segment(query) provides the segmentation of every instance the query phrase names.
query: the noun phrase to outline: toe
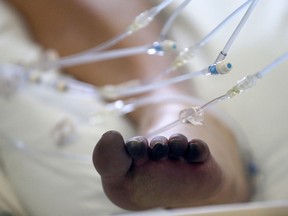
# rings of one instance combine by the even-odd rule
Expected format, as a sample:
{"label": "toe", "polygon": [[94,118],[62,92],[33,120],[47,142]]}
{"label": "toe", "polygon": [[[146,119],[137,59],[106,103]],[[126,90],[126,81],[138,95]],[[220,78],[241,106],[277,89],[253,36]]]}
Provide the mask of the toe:
{"label": "toe", "polygon": [[128,154],[125,148],[125,143],[120,133],[115,131],[109,131],[104,134],[98,142],[94,150],[93,155],[93,163],[97,171],[98,171],[102,178],[114,178],[116,179],[120,177],[125,175],[128,171],[130,167],[132,162],[132,158]]}
{"label": "toe", "polygon": [[184,156],[186,160],[190,163],[200,163],[205,162],[208,158],[210,154],[209,148],[207,144],[202,140],[198,139],[194,139],[190,141],[189,140],[187,149],[185,152]]}
{"label": "toe", "polygon": [[159,136],[155,137],[151,140],[149,148],[149,155],[152,160],[159,160],[168,156],[169,150],[168,141],[166,137],[162,136]]}
{"label": "toe", "polygon": [[135,136],[137,137],[132,137],[132,138],[126,141],[126,148],[128,153],[133,160],[134,162],[134,164],[138,165],[144,163],[148,160],[148,142],[146,138],[142,136]]}
{"label": "toe", "polygon": [[181,134],[178,133],[171,136],[170,136],[168,144],[169,146],[169,157],[174,159],[178,159],[183,156],[188,146],[188,141],[187,137],[182,134]]}

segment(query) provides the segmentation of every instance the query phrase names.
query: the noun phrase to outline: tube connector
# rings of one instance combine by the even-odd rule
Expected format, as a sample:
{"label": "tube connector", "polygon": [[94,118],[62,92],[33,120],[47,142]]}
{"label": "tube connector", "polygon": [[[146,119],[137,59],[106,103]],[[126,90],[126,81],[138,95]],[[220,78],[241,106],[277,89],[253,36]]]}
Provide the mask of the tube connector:
{"label": "tube connector", "polygon": [[152,9],[145,11],[138,15],[134,20],[131,25],[127,28],[127,32],[129,32],[131,34],[141,29],[146,27],[147,26],[153,21],[156,14],[155,10],[157,9],[153,8]]}
{"label": "tube connector", "polygon": [[218,62],[209,66],[208,71],[209,71],[211,75],[216,75],[220,74],[223,75],[229,73],[232,69],[233,68],[231,63],[229,62],[227,62],[223,60],[223,61]]}
{"label": "tube connector", "polygon": [[164,40],[159,42],[157,41],[152,44],[151,48],[148,49],[147,53],[151,55],[155,55],[156,54],[161,56],[165,54],[165,53],[169,53],[174,52],[177,50],[177,45],[175,41],[171,40]]}
{"label": "tube connector", "polygon": [[254,75],[249,75],[245,77],[239,81],[238,81],[236,85],[229,90],[228,90],[226,95],[230,98],[242,93],[246,91],[250,88],[254,86],[259,78],[261,78],[256,74],[252,74]]}
{"label": "tube connector", "polygon": [[179,116],[179,121],[184,124],[191,124],[195,126],[199,126],[203,124],[202,122],[204,121],[204,111],[198,107],[192,107],[190,108],[184,109],[180,111]]}

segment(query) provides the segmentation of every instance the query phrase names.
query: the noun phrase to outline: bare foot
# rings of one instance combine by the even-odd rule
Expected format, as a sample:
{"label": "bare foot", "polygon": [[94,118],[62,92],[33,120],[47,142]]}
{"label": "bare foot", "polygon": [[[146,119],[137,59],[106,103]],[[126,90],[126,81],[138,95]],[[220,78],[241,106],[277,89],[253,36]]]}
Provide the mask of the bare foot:
{"label": "bare foot", "polygon": [[188,142],[187,138],[180,134],[175,134],[168,139],[162,136],[154,137],[148,146],[148,141],[143,137],[134,137],[125,143],[120,133],[113,131],[109,131],[103,135],[96,146],[93,156],[93,160],[96,168],[102,178],[104,189],[108,197],[117,205],[125,209],[138,210],[156,207],[166,207],[171,208],[176,207],[187,206],[187,203],[197,203],[201,200],[213,195],[218,191],[221,186],[222,178],[222,172],[210,153],[207,144],[201,140],[192,140]]}
{"label": "bare foot", "polygon": [[[122,208],[130,210],[142,210],[159,207],[168,208],[174,208],[245,201],[249,198],[249,189],[246,177],[235,149],[235,143],[222,144],[222,141],[233,142],[224,133],[224,129],[219,126],[214,119],[209,117],[209,123],[205,126],[211,129],[211,125],[218,126],[214,134],[218,130],[223,132],[223,139],[212,141],[210,137],[206,136],[209,143],[199,139],[192,139],[188,140],[184,135],[177,133],[168,137],[162,136],[157,136],[148,141],[145,137],[141,136],[133,137],[125,142],[121,134],[115,131],[109,131],[104,134],[96,146],[93,155],[93,161],[96,168],[102,178],[103,187],[106,194],[112,202]],[[196,134],[201,134],[197,129]]]}

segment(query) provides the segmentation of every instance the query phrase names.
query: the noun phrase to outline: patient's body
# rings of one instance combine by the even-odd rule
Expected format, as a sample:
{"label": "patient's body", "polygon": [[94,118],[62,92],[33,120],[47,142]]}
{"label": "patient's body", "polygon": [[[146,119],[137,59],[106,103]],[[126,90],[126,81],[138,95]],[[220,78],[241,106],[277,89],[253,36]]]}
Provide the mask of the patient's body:
{"label": "patient's body", "polygon": [[[118,132],[112,131],[105,133],[96,146],[93,155],[94,165],[101,176],[104,189],[108,197],[117,205],[125,209],[140,210],[158,207],[172,208],[245,201],[249,200],[249,184],[239,154],[237,143],[233,132],[218,118],[208,112],[205,117],[204,127],[188,127],[184,125],[180,125],[154,137],[135,137],[125,141]],[[137,14],[147,7],[139,1],[131,0],[126,3],[136,12],[128,16],[125,5],[110,6],[107,1],[99,0],[94,2],[62,0],[52,2],[48,0],[32,1],[10,0],[14,5],[22,12],[33,35],[44,47],[56,49],[60,55],[67,55],[90,48],[120,32],[132,19]],[[145,55],[65,69],[67,73],[74,75],[77,79],[97,85],[112,84],[137,78],[143,79],[154,76],[157,72],[162,71],[170,62],[170,57],[156,58]],[[172,102],[164,103],[143,108],[129,115],[130,120],[134,123],[140,134],[145,134],[177,119],[179,111],[189,105]],[[159,25],[156,24],[146,31],[123,42],[118,46],[131,46],[139,43],[143,44],[156,39]],[[150,95],[159,96],[165,94],[180,95],[193,94],[189,85],[168,87],[151,92]],[[117,24],[111,15],[115,13],[125,14]]]}

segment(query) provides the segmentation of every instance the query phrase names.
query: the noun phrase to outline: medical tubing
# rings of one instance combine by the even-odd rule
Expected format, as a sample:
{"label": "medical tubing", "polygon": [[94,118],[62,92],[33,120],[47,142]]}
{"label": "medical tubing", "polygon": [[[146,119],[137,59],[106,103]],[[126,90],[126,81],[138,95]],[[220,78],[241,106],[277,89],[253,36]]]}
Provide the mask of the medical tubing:
{"label": "medical tubing", "polygon": [[246,76],[237,82],[238,83],[234,86],[226,93],[230,98],[240,94],[246,91],[255,85],[257,81],[269,72],[275,67],[284,61],[288,59],[288,54],[286,53],[279,57],[259,72]]}
{"label": "medical tubing", "polygon": [[[115,45],[119,42],[123,40],[127,37],[131,35],[132,32],[126,31],[111,39],[106,41],[99,45],[84,52],[78,54],[80,54],[81,55],[88,54],[91,52],[97,52],[110,48]],[[150,9],[149,11],[153,11],[151,14],[151,16],[155,16],[159,13],[166,7],[175,0],[167,0],[165,1],[164,1],[158,5]]]}
{"label": "medical tubing", "polygon": [[224,59],[233,43],[242,29],[249,17],[255,8],[259,0],[253,0],[246,12],[239,23],[234,31],[227,42],[223,49],[220,53],[215,61],[215,63],[220,62],[218,61],[224,60]]}
{"label": "medical tubing", "polygon": [[121,101],[123,102],[123,106],[120,109],[120,110],[122,114],[126,114],[135,110],[138,108],[149,105],[153,104],[157,104],[165,102],[169,102],[173,101],[173,103],[178,103],[176,102],[183,103],[191,103],[191,97],[183,95],[164,95],[160,97],[158,96],[144,96],[140,98],[133,98],[126,101]]}
{"label": "medical tubing", "polygon": [[264,76],[274,68],[285,61],[288,60],[288,52],[285,53],[276,59],[270,64],[263,69],[259,72],[258,71],[257,76],[262,77]]}
{"label": "medical tubing", "polygon": [[53,157],[53,158],[70,160],[77,161],[81,162],[88,165],[91,165],[92,161],[91,160],[91,156],[89,155],[83,154],[79,154],[63,152],[59,152],[51,150],[43,150],[32,148],[23,141],[24,140],[12,139],[8,138],[7,136],[1,133],[0,134],[0,138],[1,142],[3,140],[4,145],[3,146],[3,150],[1,149],[3,152],[4,148],[6,149],[12,149],[12,150],[16,149],[27,155],[38,154],[45,155],[49,157]]}
{"label": "medical tubing", "polygon": [[180,4],[181,5],[177,7],[173,12],[165,23],[160,33],[160,41],[165,39],[167,36],[169,30],[175,21],[176,19],[183,10],[192,0],[184,0],[184,2]]}
{"label": "medical tubing", "polygon": [[235,16],[247,6],[252,0],[248,0],[235,10],[228,16],[219,24],[209,33],[202,39],[193,46],[191,47],[195,47],[195,49],[205,45],[210,39],[214,34],[227,24],[227,22],[232,20],[234,17]]}
{"label": "medical tubing", "polygon": [[[159,128],[152,132],[147,135],[151,136],[154,135],[154,136],[171,128],[175,126],[176,126],[181,123],[182,125],[183,120],[187,119],[194,116],[188,116],[185,118],[179,119],[164,126],[160,128]],[[222,101],[226,99],[227,99],[227,95],[223,95],[221,96],[216,98],[208,102],[200,107],[197,107],[198,111],[198,112],[202,112],[209,107],[216,104],[217,103]]]}
{"label": "medical tubing", "polygon": [[[272,70],[272,69],[288,59],[288,53],[285,53],[263,69],[261,71],[249,76],[253,79],[246,79],[243,84],[243,79],[237,83],[236,88],[236,93],[234,92],[235,86],[228,90],[226,94],[220,96],[213,99],[201,106],[197,108],[198,112],[205,112],[203,111],[212,106],[225,100],[230,99],[235,96],[243,92],[249,88],[255,85],[255,79],[260,78]],[[178,96],[172,95],[168,95],[160,98],[153,96],[148,96],[140,98],[127,100],[128,101],[120,101],[124,104],[120,109],[115,107],[114,109],[119,109],[121,114],[125,114],[131,112],[140,107],[150,104],[154,104],[172,101],[174,103],[178,101],[182,103],[189,103],[200,104],[200,101],[195,100],[191,102],[192,98],[186,96],[176,95]],[[183,119],[179,119],[175,121],[170,123],[147,134],[146,135],[147,137],[151,137],[163,132],[179,124],[182,124]],[[194,116],[187,116],[186,118],[193,117]],[[232,90],[232,96],[231,92]]]}
{"label": "medical tubing", "polygon": [[171,73],[176,70],[175,67],[170,67],[157,74],[153,77],[151,77],[148,79],[142,81],[142,84],[152,83],[155,82],[165,75],[167,75]]}
{"label": "medical tubing", "polygon": [[146,134],[144,136],[148,138],[150,137],[154,137],[154,136],[158,135],[163,132],[180,124],[181,124],[181,120],[179,119],[166,125],[153,131]]}
{"label": "medical tubing", "polygon": [[146,84],[141,86],[130,87],[122,89],[115,89],[117,92],[114,93],[118,96],[116,97],[121,97],[130,96],[147,92],[155,89],[158,88],[164,87],[169,85],[184,81],[198,76],[205,75],[209,72],[208,71],[206,67],[205,69],[199,70],[201,71],[192,72],[181,75],[165,80],[157,81],[159,82],[154,82],[150,84]]}
{"label": "medical tubing", "polygon": [[61,65],[61,61],[66,61],[70,59],[74,59],[81,58],[81,56],[91,55],[92,54],[101,51],[105,50],[115,45],[119,42],[125,39],[125,38],[130,35],[126,32],[124,32],[122,33],[116,37],[106,41],[95,47],[75,54],[60,58],[61,59],[55,61],[59,61]]}
{"label": "medical tubing", "polygon": [[167,0],[162,2],[159,4],[160,5],[153,7],[156,9],[155,12],[155,16],[168,6],[170,4],[175,0]]}
{"label": "medical tubing", "polygon": [[[175,59],[172,65],[172,66],[158,75],[153,79],[149,80],[152,81],[158,79],[158,78],[171,73],[176,70],[176,69],[185,65],[185,62],[192,58],[196,51],[206,44],[211,38],[213,36],[222,28],[227,24],[227,22],[231,20],[241,11],[253,0],[248,0],[243,4],[235,10],[228,16],[219,24],[202,39],[191,46],[186,48],[182,51],[179,54]],[[179,63],[180,62],[179,66],[177,63]]]}
{"label": "medical tubing", "polygon": [[[244,86],[241,82],[243,79],[244,81],[246,77],[250,77],[248,76],[244,77],[236,86],[238,88],[237,94],[231,95],[229,92],[234,90],[235,86],[231,88],[231,89],[227,91],[227,93],[212,100],[208,102],[200,107],[198,107],[198,110],[202,112],[203,111],[209,107],[223,101],[227,99],[231,99],[232,97],[242,93],[248,89],[255,85],[255,79],[258,78],[258,79],[262,77],[272,70],[274,68],[285,61],[288,60],[288,52],[287,52],[275,60],[274,61],[259,72],[253,74],[249,76],[251,77],[255,77],[253,81],[251,79],[252,83],[249,82],[250,81],[249,79],[247,84],[245,81]],[[150,133],[149,136],[155,135],[173,127],[182,122],[181,119],[179,119]],[[191,116],[189,116],[185,118],[189,118]]]}
{"label": "medical tubing", "polygon": [[92,62],[103,61],[111,59],[119,58],[136,55],[142,54],[147,52],[147,49],[151,46],[145,45],[144,46],[140,46],[136,47],[119,49],[115,50],[107,51],[105,52],[91,53],[88,55],[84,55],[71,58],[63,58],[58,61],[46,62],[47,66],[51,68],[60,68],[73,66]]}
{"label": "medical tubing", "polygon": [[[164,126],[160,128],[159,128],[152,132],[146,135],[147,136],[149,137],[157,135],[169,129],[178,125],[179,124],[183,124],[183,120],[188,119],[194,116],[188,116],[185,118],[179,119]],[[210,101],[206,103],[200,107],[197,107],[198,111],[198,112],[202,112],[209,107],[224,100],[230,98],[225,94]],[[193,124],[192,124],[192,125],[196,126]]]}
{"label": "medical tubing", "polygon": [[[93,48],[75,54],[60,58],[61,59],[54,60],[47,63],[36,65],[43,69],[48,69],[52,68],[56,66],[61,67],[62,65],[65,66],[75,65],[79,63],[85,63],[85,61],[82,62],[82,59],[83,59],[87,58],[85,56],[89,56],[94,53],[105,50],[109,48],[110,48],[134,33],[137,30],[133,31],[126,30],[126,31],[109,40],[108,40]],[[153,18],[172,2],[175,0],[167,0],[147,11],[151,11],[150,19],[151,18]],[[87,57],[88,60],[90,58],[88,57]],[[81,60],[77,60],[80,58]]]}
{"label": "medical tubing", "polygon": [[226,94],[221,96],[220,96],[212,100],[211,100],[200,107],[199,106],[199,110],[203,111],[209,107],[218,103],[225,100],[225,99],[229,99],[228,98]]}
{"label": "medical tubing", "polygon": [[[141,13],[137,16],[135,17],[133,21],[126,29],[126,31],[130,34],[132,34],[144,28],[150,24],[153,20],[154,20],[155,16],[165,7],[158,7],[159,5],[152,8]],[[168,3],[170,3],[173,1],[169,0],[166,2]],[[167,6],[169,4],[165,4],[164,6],[166,5]],[[163,2],[163,3],[167,3],[165,2]]]}
{"label": "medical tubing", "polygon": [[45,150],[33,149],[24,142],[21,140],[9,140],[11,141],[6,143],[8,144],[9,143],[12,145],[7,145],[7,147],[13,147],[28,155],[35,154],[39,154],[54,158],[70,160],[74,161],[78,161],[88,165],[91,165],[92,161],[91,160],[91,156],[89,155],[82,154],[78,154],[63,152],[59,152],[51,150]]}
{"label": "medical tubing", "polygon": [[70,93],[81,95],[81,97],[96,98],[97,96],[97,91],[95,86],[87,83],[82,82],[78,80],[71,79],[67,79],[67,83],[69,92],[72,92]]}

